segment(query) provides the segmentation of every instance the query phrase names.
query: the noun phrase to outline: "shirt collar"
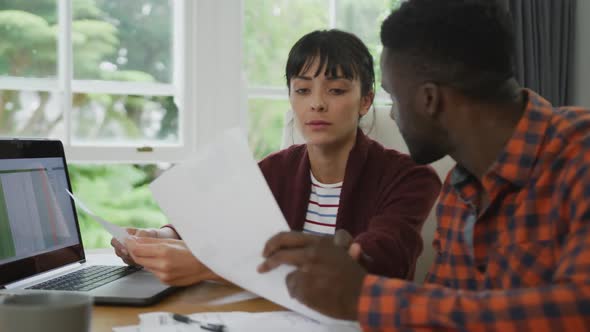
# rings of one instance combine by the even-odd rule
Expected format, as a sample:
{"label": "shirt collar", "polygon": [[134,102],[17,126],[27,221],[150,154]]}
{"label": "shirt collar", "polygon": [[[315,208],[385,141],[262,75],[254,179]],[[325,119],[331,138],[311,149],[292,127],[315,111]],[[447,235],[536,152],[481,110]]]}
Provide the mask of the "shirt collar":
{"label": "shirt collar", "polygon": [[472,177],[471,173],[461,166],[462,165],[457,164],[453,169],[450,176],[450,182],[452,186],[457,187],[467,181]]}
{"label": "shirt collar", "polygon": [[[542,147],[546,131],[553,113],[553,107],[549,102],[531,90],[523,89],[527,104],[524,112],[516,127],[514,132],[499,156],[484,177],[485,178],[492,174],[498,176],[511,183],[519,187],[523,187],[528,181],[534,167],[542,152]],[[458,188],[475,177],[459,164],[451,171],[450,184]]]}
{"label": "shirt collar", "polygon": [[523,92],[528,101],[525,110],[521,119],[517,125],[512,136],[487,174],[494,174],[510,182],[519,187],[523,187],[528,182],[535,165],[539,159],[542,152],[542,148],[545,137],[546,131],[553,113],[553,107],[549,102],[537,94],[530,90],[524,88]]}

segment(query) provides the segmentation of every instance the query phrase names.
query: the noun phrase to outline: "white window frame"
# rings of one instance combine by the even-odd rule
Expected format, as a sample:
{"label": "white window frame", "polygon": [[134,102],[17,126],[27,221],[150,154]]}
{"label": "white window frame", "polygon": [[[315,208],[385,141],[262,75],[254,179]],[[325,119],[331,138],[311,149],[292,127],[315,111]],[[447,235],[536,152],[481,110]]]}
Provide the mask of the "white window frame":
{"label": "white window frame", "polygon": [[[137,163],[176,162],[182,160],[200,145],[226,128],[237,126],[246,127],[245,106],[241,68],[242,1],[238,0],[221,1],[213,0],[174,0],[173,15],[173,70],[171,83],[126,82],[73,79],[73,52],[70,33],[72,26],[72,5],[70,0],[57,0],[59,23],[58,54],[58,68],[57,77],[53,79],[12,77],[0,76],[0,89],[32,91],[44,91],[57,93],[64,114],[65,136],[62,140],[69,161],[87,163]],[[174,96],[179,112],[179,138],[177,143],[152,143],[145,144],[130,142],[105,144],[99,143],[72,143],[72,93],[90,93],[129,94],[151,96]],[[219,40],[227,41],[220,44]]]}

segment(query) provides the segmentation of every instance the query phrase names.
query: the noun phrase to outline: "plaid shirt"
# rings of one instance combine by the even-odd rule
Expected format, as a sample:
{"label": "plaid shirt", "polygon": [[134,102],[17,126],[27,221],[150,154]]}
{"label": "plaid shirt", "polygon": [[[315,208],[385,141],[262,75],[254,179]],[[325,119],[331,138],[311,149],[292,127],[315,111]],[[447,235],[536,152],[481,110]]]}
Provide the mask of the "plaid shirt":
{"label": "plaid shirt", "polygon": [[[437,330],[482,331],[590,331],[590,112],[577,108],[555,108],[535,93],[525,90],[529,100],[525,112],[504,150],[480,182],[458,165],[447,177],[437,209],[438,227],[433,244],[438,254],[424,285],[370,275],[366,277],[359,303],[359,320],[365,331],[416,331]],[[480,210],[479,198],[482,191],[489,196],[489,206]]]}

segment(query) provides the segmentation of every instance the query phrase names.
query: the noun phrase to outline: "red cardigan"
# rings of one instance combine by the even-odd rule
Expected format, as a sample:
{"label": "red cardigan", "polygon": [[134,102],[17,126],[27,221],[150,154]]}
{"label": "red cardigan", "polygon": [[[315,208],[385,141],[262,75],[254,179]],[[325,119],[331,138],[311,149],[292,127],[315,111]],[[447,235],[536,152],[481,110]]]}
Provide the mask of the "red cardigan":
{"label": "red cardigan", "polygon": [[[413,279],[416,261],[422,250],[421,228],[438,196],[441,186],[439,178],[430,167],[417,165],[408,156],[386,148],[367,137],[359,130],[355,145],[351,151],[347,162],[336,223],[336,229],[344,229],[350,233],[361,246],[363,250],[373,260],[361,262],[370,273],[391,277]],[[258,164],[286,220],[293,230],[302,230],[304,224],[311,188],[310,163],[305,145],[297,145],[270,155]]]}

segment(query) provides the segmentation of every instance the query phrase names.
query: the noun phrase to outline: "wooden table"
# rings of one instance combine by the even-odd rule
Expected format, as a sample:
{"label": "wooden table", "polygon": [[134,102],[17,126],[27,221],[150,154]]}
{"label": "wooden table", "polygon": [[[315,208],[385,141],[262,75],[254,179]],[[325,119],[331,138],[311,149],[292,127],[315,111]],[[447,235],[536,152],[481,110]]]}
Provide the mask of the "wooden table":
{"label": "wooden table", "polygon": [[[138,314],[159,311],[164,311],[185,314],[200,312],[237,311],[258,312],[284,310],[279,306],[267,300],[260,298],[217,306],[206,305],[212,300],[221,298],[242,291],[239,287],[206,282],[196,285],[178,290],[157,304],[147,307],[102,306],[96,304],[93,311],[91,332],[111,332],[113,327],[138,324]],[[93,253],[109,253],[110,251],[99,250],[101,251],[90,251]]]}
{"label": "wooden table", "polygon": [[199,312],[230,311],[240,311],[257,312],[283,310],[281,307],[266,300],[260,298],[234,303],[218,306],[209,306],[205,304],[214,299],[226,296],[241,291],[241,289],[234,286],[230,286],[210,283],[205,283],[180,290],[173,294],[167,297],[161,302],[155,305],[147,307],[95,306],[93,312],[91,332],[111,332],[113,327],[117,326],[134,325],[138,324],[138,314],[156,311],[164,311],[188,314]]}

